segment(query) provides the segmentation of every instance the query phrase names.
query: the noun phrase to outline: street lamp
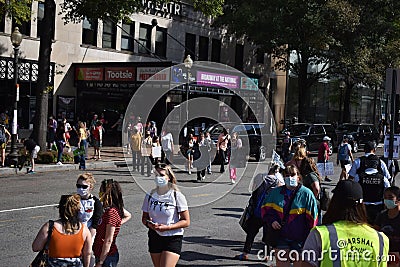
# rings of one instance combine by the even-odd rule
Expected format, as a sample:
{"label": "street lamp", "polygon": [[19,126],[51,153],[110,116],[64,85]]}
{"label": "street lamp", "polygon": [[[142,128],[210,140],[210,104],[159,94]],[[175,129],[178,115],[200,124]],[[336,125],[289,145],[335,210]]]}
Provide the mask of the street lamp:
{"label": "street lamp", "polygon": [[17,140],[17,112],[19,97],[18,71],[18,56],[20,45],[22,41],[22,35],[19,31],[19,27],[15,27],[14,31],[11,35],[11,42],[14,47],[14,82],[15,98],[13,116],[12,126],[11,145],[11,154],[10,152],[9,156],[11,163],[12,161],[15,167],[18,161]]}
{"label": "street lamp", "polygon": [[188,130],[189,112],[188,104],[189,98],[189,93],[190,75],[190,70],[193,65],[193,60],[192,60],[190,55],[187,55],[187,56],[184,61],[184,65],[186,69],[187,73],[186,78],[187,76],[186,89],[186,125],[184,129],[184,136],[186,137],[188,134]]}
{"label": "street lamp", "polygon": [[342,114],[343,114],[342,110],[343,98],[343,91],[346,87],[346,84],[342,79],[339,83],[340,92],[339,107],[339,122],[340,124],[343,123],[343,118]]}

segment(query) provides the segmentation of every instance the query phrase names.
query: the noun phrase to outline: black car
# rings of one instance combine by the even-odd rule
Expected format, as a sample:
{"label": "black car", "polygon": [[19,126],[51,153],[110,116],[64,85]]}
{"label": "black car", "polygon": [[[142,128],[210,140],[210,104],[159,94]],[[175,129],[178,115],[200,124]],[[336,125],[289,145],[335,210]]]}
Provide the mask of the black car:
{"label": "black car", "polygon": [[365,143],[370,141],[374,142],[378,144],[380,140],[380,134],[377,128],[372,124],[360,124],[344,123],[337,128],[336,133],[337,131],[338,140],[342,140],[344,135],[347,135],[349,139],[349,143],[352,147],[354,152],[357,152],[361,146],[363,147]]}
{"label": "black car", "polygon": [[311,152],[318,152],[319,147],[323,141],[323,137],[327,136],[331,138],[330,144],[331,152],[337,145],[337,136],[334,127],[330,124],[323,124],[301,123],[297,123],[291,125],[285,129],[281,131],[280,135],[277,141],[277,151],[280,151],[281,146],[284,136],[286,132],[290,132],[290,136],[293,142],[298,141],[300,138],[306,140],[307,150]]}
{"label": "black car", "polygon": [[[249,147],[249,156],[254,156],[257,161],[264,161],[267,157],[267,150],[265,145],[267,141],[266,127],[266,123],[228,123],[220,124],[221,123],[210,126],[205,131],[209,132],[214,145],[217,145],[218,137],[222,132],[224,128],[230,129],[228,133],[237,132],[239,137],[242,139],[244,147]],[[246,143],[248,139],[249,144]]]}

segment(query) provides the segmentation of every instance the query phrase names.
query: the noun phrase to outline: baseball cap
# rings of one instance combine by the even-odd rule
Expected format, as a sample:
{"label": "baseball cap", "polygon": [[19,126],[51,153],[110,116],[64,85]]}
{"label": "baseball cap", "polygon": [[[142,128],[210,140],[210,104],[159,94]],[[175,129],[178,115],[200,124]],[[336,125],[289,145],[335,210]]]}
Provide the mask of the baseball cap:
{"label": "baseball cap", "polygon": [[332,192],[340,199],[344,199],[353,200],[357,202],[358,203],[362,203],[363,197],[363,193],[362,188],[360,184],[352,180],[342,180],[340,181],[339,181],[335,188]]}
{"label": "baseball cap", "polygon": [[365,144],[364,149],[364,151],[367,152],[369,152],[376,149],[376,145],[375,142],[369,141]]}
{"label": "baseball cap", "polygon": [[329,141],[332,139],[330,137],[326,136],[323,138],[323,141]]}

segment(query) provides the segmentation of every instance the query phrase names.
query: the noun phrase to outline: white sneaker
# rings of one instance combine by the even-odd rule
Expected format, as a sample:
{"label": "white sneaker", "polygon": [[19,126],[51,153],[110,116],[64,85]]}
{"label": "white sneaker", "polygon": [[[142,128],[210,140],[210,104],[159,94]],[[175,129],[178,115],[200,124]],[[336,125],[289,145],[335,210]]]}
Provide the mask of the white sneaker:
{"label": "white sneaker", "polygon": [[231,179],[231,184],[235,184],[236,183],[235,180]]}
{"label": "white sneaker", "polygon": [[191,171],[189,169],[188,174],[191,175]]}
{"label": "white sneaker", "polygon": [[62,162],[57,162],[56,165],[63,165]]}

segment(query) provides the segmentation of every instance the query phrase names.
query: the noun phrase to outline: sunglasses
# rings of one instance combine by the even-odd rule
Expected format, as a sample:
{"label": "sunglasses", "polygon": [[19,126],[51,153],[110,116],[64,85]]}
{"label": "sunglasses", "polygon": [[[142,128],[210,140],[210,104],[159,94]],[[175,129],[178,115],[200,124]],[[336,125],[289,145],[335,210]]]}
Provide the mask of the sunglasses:
{"label": "sunglasses", "polygon": [[90,186],[88,185],[76,184],[77,189],[78,188],[86,189]]}

